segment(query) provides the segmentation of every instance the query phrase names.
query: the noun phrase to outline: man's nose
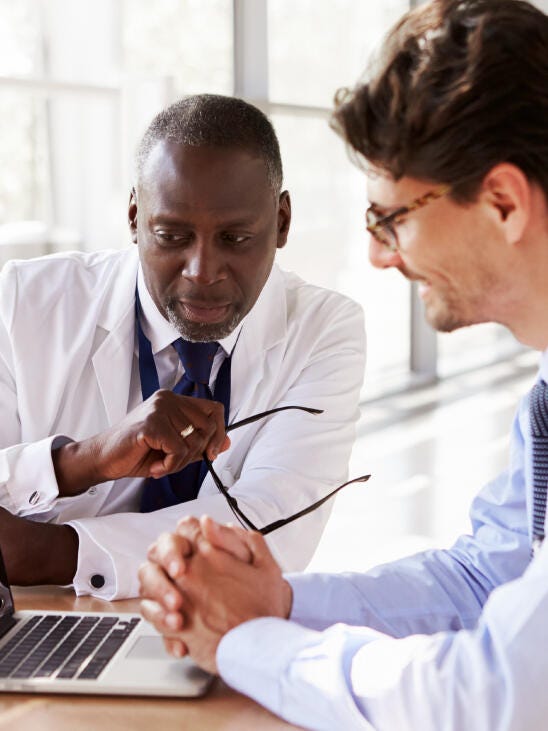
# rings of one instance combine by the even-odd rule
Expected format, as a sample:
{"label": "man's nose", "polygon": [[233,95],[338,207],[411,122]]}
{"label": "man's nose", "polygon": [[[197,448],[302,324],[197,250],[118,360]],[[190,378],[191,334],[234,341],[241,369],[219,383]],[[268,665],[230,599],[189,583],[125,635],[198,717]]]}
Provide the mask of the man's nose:
{"label": "man's nose", "polygon": [[201,238],[197,238],[190,247],[186,248],[183,268],[181,273],[183,277],[203,285],[211,285],[225,278],[226,276],[223,258],[212,242]]}
{"label": "man's nose", "polygon": [[369,248],[369,259],[371,264],[375,267],[381,269],[396,267],[402,263],[401,257],[398,251],[393,251],[385,245],[381,243],[372,235],[370,235]]}

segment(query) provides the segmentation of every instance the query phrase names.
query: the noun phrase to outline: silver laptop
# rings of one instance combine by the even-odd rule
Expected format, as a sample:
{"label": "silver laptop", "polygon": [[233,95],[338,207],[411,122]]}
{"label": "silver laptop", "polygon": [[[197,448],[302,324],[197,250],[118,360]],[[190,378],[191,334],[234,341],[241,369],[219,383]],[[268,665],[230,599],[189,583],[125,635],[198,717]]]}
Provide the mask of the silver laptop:
{"label": "silver laptop", "polygon": [[125,613],[30,611],[16,612],[2,557],[0,551],[0,692],[98,694],[116,695],[194,697],[204,694],[213,677],[201,670],[187,658],[174,660],[165,652],[161,638],[138,614]]}

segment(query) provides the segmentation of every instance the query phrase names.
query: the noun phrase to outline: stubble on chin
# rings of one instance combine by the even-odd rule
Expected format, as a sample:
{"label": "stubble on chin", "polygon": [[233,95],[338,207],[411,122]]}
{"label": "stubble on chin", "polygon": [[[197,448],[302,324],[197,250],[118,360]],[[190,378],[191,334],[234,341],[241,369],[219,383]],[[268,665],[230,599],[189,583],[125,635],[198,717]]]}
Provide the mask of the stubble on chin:
{"label": "stubble on chin", "polygon": [[436,300],[425,305],[425,318],[431,327],[438,332],[449,333],[461,328],[469,326],[475,323],[475,321],[465,318],[457,305],[456,301],[447,298],[442,299],[439,295]]}
{"label": "stubble on chin", "polygon": [[432,328],[438,332],[449,333],[466,326],[466,323],[452,314],[447,312],[439,312],[431,313],[427,311],[426,314],[426,320]]}
{"label": "stubble on chin", "polygon": [[189,321],[181,317],[176,310],[173,302],[169,300],[165,302],[164,306],[168,321],[178,331],[182,338],[190,342],[212,342],[221,340],[229,336],[234,330],[240,322],[242,318],[240,311],[235,309],[229,319],[220,323],[200,323]]}

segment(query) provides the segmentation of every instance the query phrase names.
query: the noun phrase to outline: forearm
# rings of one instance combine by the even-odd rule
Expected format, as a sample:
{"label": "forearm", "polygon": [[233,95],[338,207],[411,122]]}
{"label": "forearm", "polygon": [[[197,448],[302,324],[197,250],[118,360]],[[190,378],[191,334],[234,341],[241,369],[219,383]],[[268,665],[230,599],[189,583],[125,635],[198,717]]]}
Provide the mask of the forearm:
{"label": "forearm", "polygon": [[464,535],[448,550],[429,551],[375,568],[364,574],[342,574],[335,577],[309,574],[290,578],[294,586],[295,600],[293,619],[307,626],[320,630],[336,622],[370,626],[395,637],[471,627],[475,625],[484,605],[493,589],[522,575],[530,560],[530,550],[527,529],[524,491],[520,481],[514,484],[515,469],[501,475],[482,490],[474,502],[471,514],[474,536]]}
{"label": "forearm", "polygon": [[402,637],[417,633],[431,634],[439,631],[469,627],[476,623],[488,594],[486,589],[482,598],[478,596],[477,587],[469,585],[465,572],[461,572],[449,554],[443,551],[431,551],[378,567],[366,573],[318,574],[286,575],[293,588],[294,601],[291,619],[305,626],[321,630],[337,622],[358,626],[365,625],[395,637]]}
{"label": "forearm", "polygon": [[493,592],[476,629],[395,639],[365,627],[334,626],[321,633],[272,618],[254,620],[241,625],[227,634],[218,646],[217,661],[220,673],[227,683],[261,703],[290,722],[314,729],[353,728],[408,731],[419,728],[423,731],[462,731],[503,731],[543,728],[548,712],[548,699],[542,688],[548,665],[543,641],[548,601],[546,578],[548,567],[548,551],[541,555],[524,577]]}
{"label": "forearm", "polygon": [[52,451],[52,459],[60,497],[70,497],[80,494],[90,487],[107,480],[101,473],[98,449],[94,439],[88,439],[81,442],[71,442]]}
{"label": "forearm", "polygon": [[5,565],[10,582],[17,585],[30,585],[51,584],[62,585],[71,584],[76,571],[78,552],[78,537],[75,531],[69,526],[35,522],[30,520],[10,515],[6,510],[0,513],[0,544]]}

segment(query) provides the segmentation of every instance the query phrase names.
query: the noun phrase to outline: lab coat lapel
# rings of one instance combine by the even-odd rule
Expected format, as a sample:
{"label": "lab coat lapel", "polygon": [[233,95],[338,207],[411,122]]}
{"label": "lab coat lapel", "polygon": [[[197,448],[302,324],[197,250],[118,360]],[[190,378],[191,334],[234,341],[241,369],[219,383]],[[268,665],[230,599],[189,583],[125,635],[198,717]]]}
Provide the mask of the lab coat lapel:
{"label": "lab coat lapel", "polygon": [[106,298],[103,310],[99,319],[98,338],[102,339],[92,358],[93,366],[109,424],[114,424],[122,419],[127,413],[135,338],[135,293],[138,263],[136,246],[134,250],[129,250],[126,266],[122,267],[112,289],[110,297]]}
{"label": "lab coat lapel", "polygon": [[253,402],[257,400],[255,395],[262,381],[269,350],[285,338],[287,322],[285,288],[282,273],[275,264],[271,273],[255,305],[244,321],[240,336],[234,350],[231,368],[231,392],[230,423],[238,420],[240,413],[243,417],[254,413]]}

